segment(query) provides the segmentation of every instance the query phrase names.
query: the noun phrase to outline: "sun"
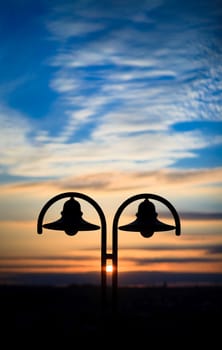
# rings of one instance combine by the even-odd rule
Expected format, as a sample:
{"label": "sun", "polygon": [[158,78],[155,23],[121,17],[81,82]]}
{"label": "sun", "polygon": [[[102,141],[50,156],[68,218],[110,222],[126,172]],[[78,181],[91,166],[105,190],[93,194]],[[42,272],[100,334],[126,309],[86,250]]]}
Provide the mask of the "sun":
{"label": "sun", "polygon": [[111,265],[107,265],[106,268],[106,272],[108,273],[112,273],[113,271],[113,266]]}

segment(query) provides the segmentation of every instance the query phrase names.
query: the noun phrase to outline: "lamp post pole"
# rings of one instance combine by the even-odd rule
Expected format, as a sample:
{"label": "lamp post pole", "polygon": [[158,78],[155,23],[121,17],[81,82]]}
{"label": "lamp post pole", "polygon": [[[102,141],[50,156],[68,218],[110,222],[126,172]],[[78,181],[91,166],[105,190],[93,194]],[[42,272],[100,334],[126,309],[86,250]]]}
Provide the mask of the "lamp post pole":
{"label": "lamp post pole", "polygon": [[[178,214],[176,210],[172,204],[168,200],[158,195],[147,193],[141,193],[143,194],[138,194],[128,198],[121,204],[114,215],[112,233],[112,245],[113,249],[112,256],[113,269],[112,282],[112,309],[115,315],[118,308],[118,274],[118,225],[119,219],[124,209],[131,203],[137,200],[142,199],[153,199],[161,202],[166,205],[171,212],[173,216],[175,223],[175,231],[176,235],[180,235],[181,230],[180,219]],[[139,229],[136,231],[140,231]]]}
{"label": "lamp post pole", "polygon": [[[82,193],[74,192],[67,192],[65,193],[59,194],[52,198],[44,205],[39,214],[37,224],[37,230],[38,234],[42,234],[43,220],[46,213],[50,206],[59,200],[67,197],[76,198],[80,198],[90,203],[96,210],[99,216],[101,224],[101,300],[102,310],[104,310],[106,306],[106,287],[107,283],[106,274],[106,265],[107,255],[106,251],[107,243],[107,234],[106,221],[105,216],[101,208],[95,200],[88,196]],[[78,231],[78,227],[76,227],[76,232]]]}

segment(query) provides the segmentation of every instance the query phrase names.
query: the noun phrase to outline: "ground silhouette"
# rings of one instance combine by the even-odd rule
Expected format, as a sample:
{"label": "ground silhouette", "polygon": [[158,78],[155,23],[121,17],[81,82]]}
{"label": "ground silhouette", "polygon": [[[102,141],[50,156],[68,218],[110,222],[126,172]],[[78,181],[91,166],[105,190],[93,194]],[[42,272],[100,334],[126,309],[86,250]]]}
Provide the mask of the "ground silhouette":
{"label": "ground silhouette", "polygon": [[66,287],[0,286],[1,312],[1,337],[3,344],[5,340],[8,347],[16,342],[17,346],[29,347],[42,346],[48,344],[52,346],[84,345],[119,346],[121,340],[126,346],[147,344],[146,348],[153,344],[158,345],[183,346],[197,345],[216,344],[220,340],[222,308],[222,287],[162,287],[130,288],[126,287],[118,289],[118,307],[117,312],[113,312],[111,301],[111,290],[108,289],[105,307],[101,305],[101,292],[99,287],[90,285],[73,285]]}

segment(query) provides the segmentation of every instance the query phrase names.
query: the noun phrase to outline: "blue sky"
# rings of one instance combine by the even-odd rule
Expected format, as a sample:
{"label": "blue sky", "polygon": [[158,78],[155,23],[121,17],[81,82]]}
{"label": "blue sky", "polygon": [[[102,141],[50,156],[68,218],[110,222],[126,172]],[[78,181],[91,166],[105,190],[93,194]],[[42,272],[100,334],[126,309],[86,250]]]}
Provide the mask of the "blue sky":
{"label": "blue sky", "polygon": [[[60,175],[55,164],[59,163],[63,174],[76,173],[70,164],[72,160],[82,169],[91,159],[96,169],[106,166],[125,171],[145,168],[155,170],[162,168],[187,167],[217,167],[221,165],[219,156],[221,151],[221,30],[221,10],[219,2],[205,1],[198,2],[156,1],[100,1],[54,2],[52,7],[51,2],[15,1],[2,5],[1,18],[1,116],[2,132],[6,140],[6,149],[3,147],[2,173],[10,176],[45,177],[55,178]],[[39,167],[41,161],[36,157],[38,152],[46,152],[46,160],[43,167]],[[19,164],[14,158],[17,153],[11,151],[18,146]],[[15,131],[19,137],[12,143]],[[51,157],[51,151],[58,154],[56,158]],[[17,125],[15,130],[10,125]]]}
{"label": "blue sky", "polygon": [[[1,42],[0,57],[0,150],[1,222],[32,221],[32,229],[34,234],[36,216],[42,205],[52,196],[65,191],[82,191],[98,198],[107,211],[113,212],[118,204],[128,196],[142,192],[155,193],[171,199],[181,213],[190,213],[190,217],[200,213],[208,217],[215,215],[220,217],[222,206],[221,194],[222,160],[222,4],[221,0],[183,1],[170,0],[60,1],[10,0],[0,5],[0,38]],[[5,250],[11,254],[6,243]],[[222,231],[218,227],[217,235]]]}

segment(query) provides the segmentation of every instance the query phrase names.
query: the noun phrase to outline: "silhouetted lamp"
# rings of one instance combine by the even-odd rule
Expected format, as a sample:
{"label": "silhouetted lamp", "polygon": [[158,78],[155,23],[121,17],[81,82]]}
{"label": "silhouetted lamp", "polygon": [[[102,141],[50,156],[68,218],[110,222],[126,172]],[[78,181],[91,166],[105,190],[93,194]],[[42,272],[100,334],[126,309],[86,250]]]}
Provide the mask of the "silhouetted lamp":
{"label": "silhouetted lamp", "polygon": [[65,231],[66,234],[71,236],[75,235],[78,231],[90,231],[99,229],[100,227],[97,225],[92,224],[86,221],[82,218],[83,212],[82,214],[80,203],[72,197],[64,203],[63,210],[61,213],[61,218],[53,222],[41,225],[45,228],[53,230],[60,230]]}
{"label": "silhouetted lamp", "polygon": [[169,225],[162,222],[157,219],[158,214],[157,213],[154,204],[147,199],[147,198],[142,202],[140,203],[138,207],[138,211],[136,215],[137,219],[130,223],[126,225],[120,226],[119,229],[124,231],[139,232],[142,236],[147,238],[153,236],[154,232],[163,231],[167,231],[175,229],[175,226]]}

